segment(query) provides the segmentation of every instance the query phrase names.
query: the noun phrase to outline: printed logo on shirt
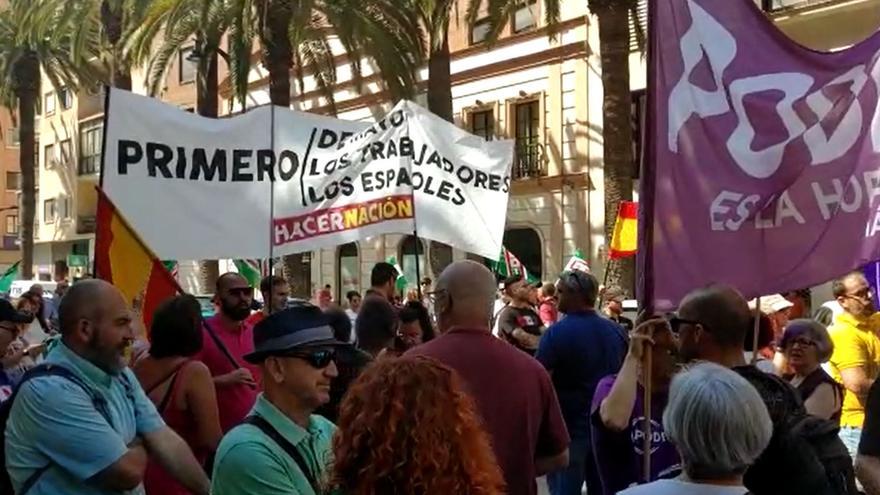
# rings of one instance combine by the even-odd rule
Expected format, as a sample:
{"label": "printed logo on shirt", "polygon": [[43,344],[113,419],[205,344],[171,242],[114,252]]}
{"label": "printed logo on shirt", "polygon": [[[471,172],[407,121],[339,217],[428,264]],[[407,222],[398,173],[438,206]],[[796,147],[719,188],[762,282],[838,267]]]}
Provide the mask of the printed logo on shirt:
{"label": "printed logo on shirt", "polygon": [[517,317],[517,324],[522,328],[530,327],[534,326],[538,326],[541,324],[538,319],[530,315],[521,315]]}
{"label": "printed logo on shirt", "polygon": [[[643,454],[643,443],[644,433],[643,429],[644,417],[637,417],[632,420],[631,425],[631,439],[635,453],[640,455]],[[667,436],[660,422],[652,419],[650,423],[651,427],[651,454],[655,453],[661,445],[668,442]]]}

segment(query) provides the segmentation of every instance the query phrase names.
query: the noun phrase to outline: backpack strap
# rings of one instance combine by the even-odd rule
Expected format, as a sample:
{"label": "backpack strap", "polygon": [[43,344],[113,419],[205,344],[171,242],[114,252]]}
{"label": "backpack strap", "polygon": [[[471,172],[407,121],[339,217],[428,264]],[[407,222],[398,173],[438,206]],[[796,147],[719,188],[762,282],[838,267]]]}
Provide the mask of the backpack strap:
{"label": "backpack strap", "polygon": [[252,425],[258,428],[284,450],[298,466],[305,476],[309,484],[316,493],[320,493],[315,475],[311,470],[302,455],[296,448],[296,447],[285,438],[265,419],[257,415],[250,415],[244,421],[244,423]]}
{"label": "backpack strap", "polygon": [[226,346],[207,322],[203,320],[202,324],[209,336],[217,347],[230,363],[233,367],[233,371],[242,367],[233,356]]}
{"label": "backpack strap", "polygon": [[[8,406],[11,410],[12,403],[17,396],[19,391],[24,384],[29,381],[36,378],[52,376],[59,376],[79,386],[90,398],[95,408],[108,423],[112,429],[113,425],[109,412],[106,401],[103,397],[97,394],[81,379],[74,373],[65,367],[54,364],[47,363],[43,363],[29,370],[22,378],[9,400]],[[36,483],[43,474],[54,464],[50,461],[48,464],[38,469],[28,477],[22,485],[18,495],[25,495]]]}

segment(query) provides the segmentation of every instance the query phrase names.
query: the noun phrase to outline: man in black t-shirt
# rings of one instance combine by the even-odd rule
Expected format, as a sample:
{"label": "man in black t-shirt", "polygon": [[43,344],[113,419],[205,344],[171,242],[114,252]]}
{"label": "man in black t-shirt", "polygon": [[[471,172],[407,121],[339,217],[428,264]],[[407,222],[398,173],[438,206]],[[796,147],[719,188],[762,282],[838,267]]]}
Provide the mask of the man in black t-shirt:
{"label": "man in black t-shirt", "polygon": [[504,289],[511,301],[506,308],[502,310],[498,317],[499,336],[521,350],[531,355],[536,352],[540,338],[545,329],[539,314],[534,309],[537,302],[537,288],[520,276],[512,276],[505,280]]}

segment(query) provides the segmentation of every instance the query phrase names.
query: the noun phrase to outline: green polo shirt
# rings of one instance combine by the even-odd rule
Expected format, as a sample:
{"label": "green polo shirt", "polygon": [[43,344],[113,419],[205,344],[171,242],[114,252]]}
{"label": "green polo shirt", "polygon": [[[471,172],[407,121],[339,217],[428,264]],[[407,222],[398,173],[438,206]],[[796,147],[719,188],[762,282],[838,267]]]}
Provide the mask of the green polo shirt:
{"label": "green polo shirt", "polygon": [[[220,443],[215,459],[211,494],[216,495],[236,495],[247,494],[270,495],[318,495],[309,485],[308,479],[289,455],[271,439],[254,425],[244,424],[231,430]],[[285,416],[281,411],[260,394],[251,413],[264,418],[286,439],[297,448],[313,473],[323,480],[331,461],[331,441],[336,428],[332,423],[320,416],[311,415],[308,429],[304,429]]]}

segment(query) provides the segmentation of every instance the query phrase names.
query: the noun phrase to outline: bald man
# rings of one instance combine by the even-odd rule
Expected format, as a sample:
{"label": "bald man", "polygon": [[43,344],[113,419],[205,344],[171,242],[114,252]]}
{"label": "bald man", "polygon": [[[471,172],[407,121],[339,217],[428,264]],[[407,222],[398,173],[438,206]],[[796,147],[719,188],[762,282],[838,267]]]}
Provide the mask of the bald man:
{"label": "bald man", "polygon": [[[826,468],[805,440],[790,433],[789,427],[807,416],[802,402],[793,387],[780,378],[763,372],[745,362],[744,346],[751,319],[747,302],[737,290],[728,286],[718,284],[696,290],[687,295],[680,304],[677,316],[670,319],[672,330],[678,335],[681,355],[684,360],[706,360],[730,368],[748,380],[758,391],[767,406],[774,425],[774,434],[771,442],[759,458],[745,473],[744,483],[751,493],[782,495],[818,495],[832,493],[855,493],[855,479],[851,464],[842,463]],[[836,435],[825,435],[821,442],[823,450],[847,457],[846,447]],[[832,488],[829,478],[846,486]]]}
{"label": "bald man", "polygon": [[446,268],[437,280],[435,293],[435,311],[441,336],[406,353],[435,358],[457,371],[475,400],[491,439],[496,458],[504,473],[508,495],[533,495],[537,493],[535,478],[567,466],[569,438],[552,383],[546,370],[533,358],[491,335],[490,323],[496,291],[494,276],[481,264],[470,261],[459,261]]}
{"label": "bald man", "polygon": [[219,409],[219,416],[221,427],[224,433],[241,423],[250,412],[256,402],[260,377],[260,371],[256,365],[246,362],[242,357],[254,351],[253,326],[246,322],[250,314],[253,297],[253,289],[245,278],[237,273],[231,272],[218,277],[214,300],[219,309],[216,315],[205,321],[204,329],[203,348],[196,358],[206,364],[214,378]]}
{"label": "bald man", "polygon": [[30,495],[66,494],[75,495],[143,493],[142,483],[149,455],[191,492],[206,495],[210,489],[208,479],[186,443],[166,425],[130,370],[126,367],[125,352],[134,339],[130,308],[119,291],[107,282],[91,279],[74,285],[62,301],[59,310],[62,341],[45,359],[53,371],[48,373],[42,365],[25,375],[13,403],[6,431],[6,466],[16,493],[26,492]]}

